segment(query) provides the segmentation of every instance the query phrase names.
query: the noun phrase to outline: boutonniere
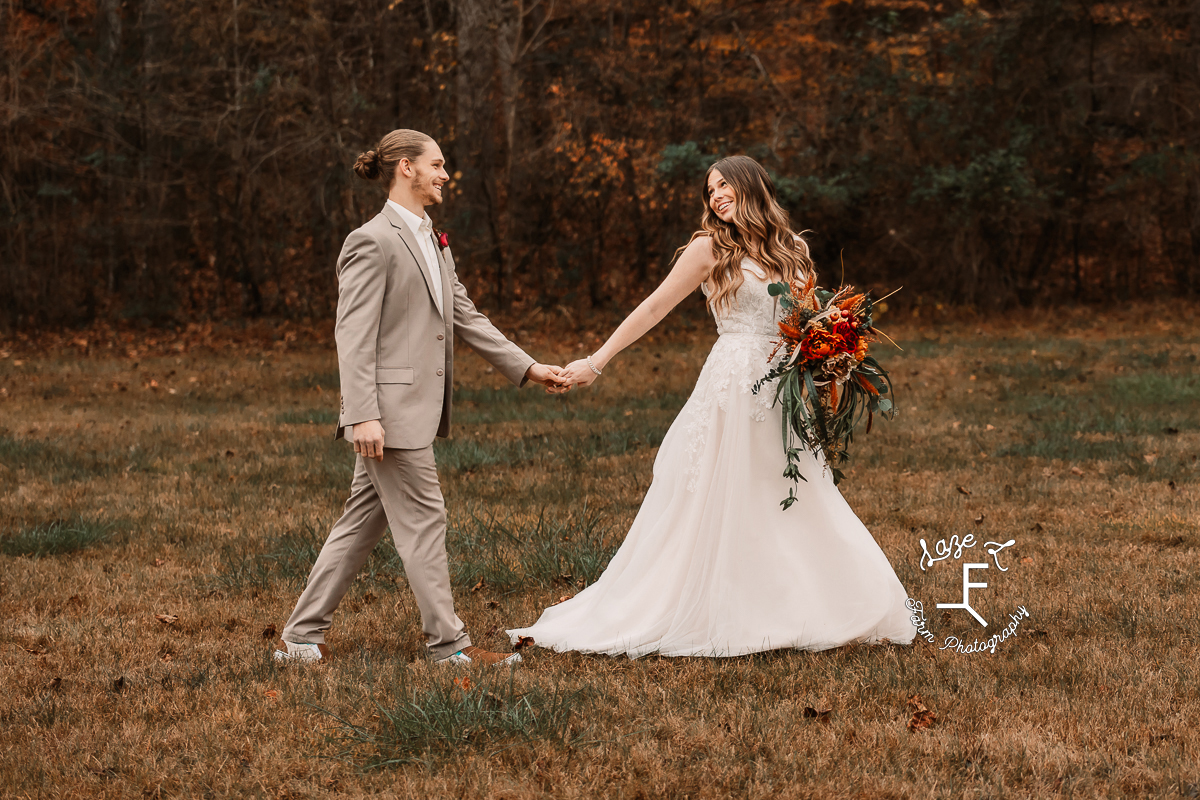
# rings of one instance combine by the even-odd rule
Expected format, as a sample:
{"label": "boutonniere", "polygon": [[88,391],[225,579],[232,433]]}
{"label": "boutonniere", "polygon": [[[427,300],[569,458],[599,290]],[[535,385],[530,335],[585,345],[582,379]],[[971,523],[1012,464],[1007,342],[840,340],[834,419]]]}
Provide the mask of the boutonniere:
{"label": "boutonniere", "polygon": [[449,239],[447,231],[434,230],[435,240],[440,250],[444,251],[449,245]]}

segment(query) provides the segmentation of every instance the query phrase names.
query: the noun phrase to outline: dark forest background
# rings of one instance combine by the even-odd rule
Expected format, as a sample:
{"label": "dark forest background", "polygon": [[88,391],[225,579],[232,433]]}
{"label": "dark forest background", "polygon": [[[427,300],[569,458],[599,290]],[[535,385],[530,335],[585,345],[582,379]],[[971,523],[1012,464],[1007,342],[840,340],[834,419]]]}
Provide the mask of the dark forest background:
{"label": "dark forest background", "polygon": [[434,223],[449,230],[463,279],[483,308],[515,314],[543,307],[577,318],[629,306],[667,272],[673,251],[698,224],[702,171],[721,154],[750,153],[770,168],[796,225],[806,229],[827,282],[837,282],[843,252],[846,279],[881,289],[906,286],[897,300],[1000,307],[1196,294],[1200,286],[1200,2],[1179,0],[977,2],[622,0],[0,0],[3,59],[0,94],[0,328],[17,329],[137,319],[157,324],[256,317],[327,318],[337,298],[333,266],[345,234],[379,210],[384,194],[349,171],[355,156],[396,126],[427,130],[444,147],[455,182]]}

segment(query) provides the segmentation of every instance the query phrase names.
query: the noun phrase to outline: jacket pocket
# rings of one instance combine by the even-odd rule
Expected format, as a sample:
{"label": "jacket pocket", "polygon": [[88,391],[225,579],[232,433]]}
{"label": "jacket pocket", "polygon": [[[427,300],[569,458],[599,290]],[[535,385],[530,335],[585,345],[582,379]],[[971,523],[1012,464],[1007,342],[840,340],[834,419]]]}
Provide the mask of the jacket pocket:
{"label": "jacket pocket", "polygon": [[410,367],[377,367],[375,372],[377,384],[412,384],[414,381],[414,368]]}

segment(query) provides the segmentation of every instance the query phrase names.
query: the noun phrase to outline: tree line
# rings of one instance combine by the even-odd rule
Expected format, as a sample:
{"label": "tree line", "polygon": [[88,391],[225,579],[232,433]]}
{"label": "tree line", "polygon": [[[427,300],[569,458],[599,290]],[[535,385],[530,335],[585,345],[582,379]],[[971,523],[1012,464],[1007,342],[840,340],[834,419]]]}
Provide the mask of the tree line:
{"label": "tree line", "polygon": [[0,0],[2,129],[0,144],[0,326],[11,329],[129,319],[161,323],[254,317],[325,318],[337,302],[333,265],[345,235],[382,207],[380,187],[355,180],[349,165],[383,133],[399,126],[425,130],[442,144],[454,180],[434,223],[449,231],[464,282],[488,310],[524,313],[540,307],[584,317],[593,309],[627,307],[653,287],[700,218],[702,173],[719,156],[741,152],[759,158],[775,177],[782,202],[809,238],[825,284],[845,280],[881,289],[904,284],[903,302],[943,301],[993,307],[1194,295],[1200,290],[1200,1],[952,0],[746,0],[325,0]]}

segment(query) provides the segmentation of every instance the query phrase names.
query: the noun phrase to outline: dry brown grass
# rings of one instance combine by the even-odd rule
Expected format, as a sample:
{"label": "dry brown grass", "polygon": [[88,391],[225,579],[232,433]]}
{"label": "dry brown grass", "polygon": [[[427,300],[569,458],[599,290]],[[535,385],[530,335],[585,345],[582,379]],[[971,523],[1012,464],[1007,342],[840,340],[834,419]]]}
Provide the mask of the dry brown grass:
{"label": "dry brown grass", "polygon": [[[1023,603],[1032,616],[995,654],[963,655],[938,650],[944,635],[978,631],[962,612],[930,613],[939,643],[727,659],[618,659],[533,652],[510,680],[472,674],[466,692],[423,660],[417,612],[389,543],[384,543],[339,612],[331,639],[337,661],[313,669],[278,669],[268,658],[262,631],[283,625],[314,552],[345,497],[352,462],[348,447],[328,440],[337,388],[329,349],[232,355],[100,355],[0,353],[0,616],[0,795],[19,797],[257,796],[732,797],[1194,797],[1200,794],[1197,553],[1200,340],[1192,311],[1169,321],[960,321],[954,331],[894,325],[907,352],[889,356],[903,415],[857,441],[857,464],[843,491],[888,554],[910,593],[931,607],[958,594],[958,567],[946,562],[921,572],[919,543],[972,532],[982,540],[1016,538],[1005,575],[990,571],[993,588],[973,594],[990,620]],[[646,342],[614,366],[595,390],[559,400],[508,388],[474,356],[463,356],[456,437],[438,450],[450,513],[458,608],[479,644],[504,649],[503,627],[522,623],[590,577],[624,532],[648,483],[656,445],[694,381],[710,338],[692,342]],[[909,731],[913,693],[937,715],[932,727]]]}

